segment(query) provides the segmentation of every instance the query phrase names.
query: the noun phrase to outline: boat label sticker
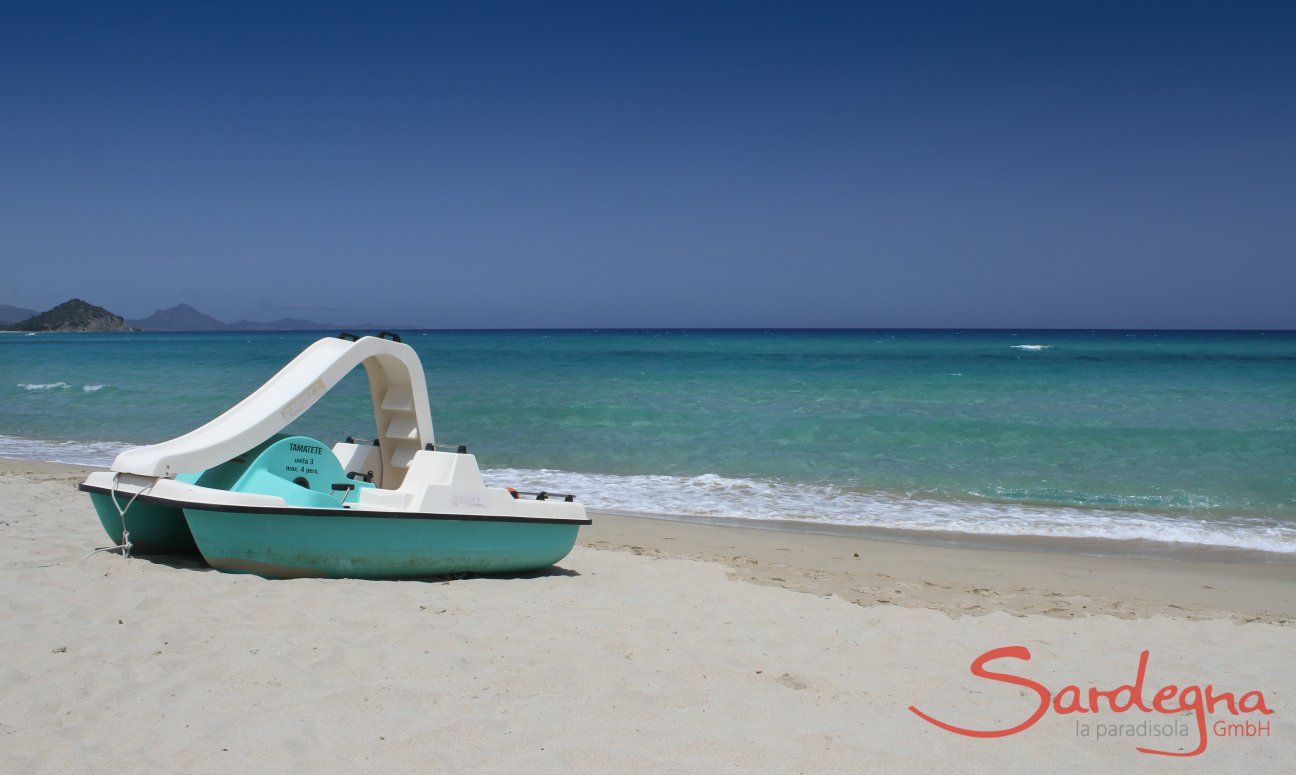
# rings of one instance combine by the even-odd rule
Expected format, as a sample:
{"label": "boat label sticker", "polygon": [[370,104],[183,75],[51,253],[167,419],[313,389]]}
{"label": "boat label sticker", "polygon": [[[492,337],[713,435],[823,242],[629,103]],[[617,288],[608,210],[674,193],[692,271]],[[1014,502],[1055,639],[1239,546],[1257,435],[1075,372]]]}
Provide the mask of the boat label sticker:
{"label": "boat label sticker", "polygon": [[326,391],[326,387],[322,379],[316,379],[281,409],[281,417],[286,421],[291,421],[303,412],[320,396]]}

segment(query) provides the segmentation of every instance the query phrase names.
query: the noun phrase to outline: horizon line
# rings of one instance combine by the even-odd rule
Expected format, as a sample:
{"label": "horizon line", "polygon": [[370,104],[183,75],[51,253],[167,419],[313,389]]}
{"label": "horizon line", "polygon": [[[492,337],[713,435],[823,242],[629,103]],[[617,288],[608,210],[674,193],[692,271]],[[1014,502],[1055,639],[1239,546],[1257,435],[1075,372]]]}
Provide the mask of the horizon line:
{"label": "horizon line", "polygon": [[[1171,327],[1158,328],[1102,327],[957,327],[911,326],[886,327],[870,326],[583,326],[557,327],[422,327],[406,326],[384,327],[351,327],[339,327],[339,333],[377,331],[402,332],[540,332],[544,331],[565,332],[660,332],[683,331],[732,332],[962,332],[1143,333],[1171,332],[1188,333],[1296,333],[1296,328],[1205,328]],[[334,329],[330,328],[268,329],[261,328],[206,330],[148,330],[101,332],[42,331],[33,333],[173,334],[178,333],[205,334],[258,333],[307,333],[320,334]],[[24,333],[14,331],[4,333]]]}

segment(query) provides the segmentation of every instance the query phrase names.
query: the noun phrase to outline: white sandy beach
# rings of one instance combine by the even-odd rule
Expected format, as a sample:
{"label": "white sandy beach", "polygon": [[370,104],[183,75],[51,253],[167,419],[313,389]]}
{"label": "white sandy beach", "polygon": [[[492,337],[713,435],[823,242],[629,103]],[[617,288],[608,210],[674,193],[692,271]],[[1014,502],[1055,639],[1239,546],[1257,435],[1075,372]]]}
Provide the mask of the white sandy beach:
{"label": "white sandy beach", "polygon": [[[86,468],[3,460],[0,471],[0,771],[608,771],[789,771],[948,770],[973,771],[1157,769],[1288,771],[1296,749],[1296,566],[1100,558],[1061,554],[963,549],[599,516],[574,552],[548,575],[425,582],[275,581],[213,572],[197,562],[82,554],[106,541],[88,502],[74,487]],[[1267,737],[1210,737],[1204,755],[1183,761],[1135,752],[1138,741],[1077,736],[1077,724],[1098,718],[1047,714],[1029,730],[1001,739],[972,739],[939,730],[907,710],[911,704],[955,725],[999,729],[1021,722],[1036,706],[1031,691],[969,676],[969,662],[990,648],[1028,646],[1032,661],[1001,660],[993,666],[1057,689],[1071,683],[1108,689],[1133,680],[1140,651],[1151,651],[1147,695],[1169,682],[1261,691],[1273,713]],[[1105,713],[1099,721],[1165,721],[1166,717]],[[1159,742],[1172,750],[1192,749],[1196,734]]]}

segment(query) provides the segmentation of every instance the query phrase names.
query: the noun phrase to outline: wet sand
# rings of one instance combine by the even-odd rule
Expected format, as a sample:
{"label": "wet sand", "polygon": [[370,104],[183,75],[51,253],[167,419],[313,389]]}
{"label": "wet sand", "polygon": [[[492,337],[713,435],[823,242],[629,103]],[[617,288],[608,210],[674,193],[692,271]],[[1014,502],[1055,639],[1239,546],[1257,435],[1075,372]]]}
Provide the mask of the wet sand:
{"label": "wet sand", "polygon": [[[858,605],[894,605],[937,610],[952,615],[978,615],[1000,610],[1014,615],[1038,614],[1068,618],[1097,615],[1137,618],[1155,614],[1296,624],[1296,565],[1271,556],[1268,561],[1204,560],[1113,556],[1040,548],[1040,541],[1016,541],[1017,548],[973,548],[867,537],[869,531],[793,532],[596,513],[594,526],[582,532],[581,543],[592,547],[627,550],[646,556],[684,558],[725,564],[734,578],[823,595],[836,595]],[[1077,550],[1110,550],[1096,542],[1066,542]],[[1225,558],[1243,553],[1221,552]]]}

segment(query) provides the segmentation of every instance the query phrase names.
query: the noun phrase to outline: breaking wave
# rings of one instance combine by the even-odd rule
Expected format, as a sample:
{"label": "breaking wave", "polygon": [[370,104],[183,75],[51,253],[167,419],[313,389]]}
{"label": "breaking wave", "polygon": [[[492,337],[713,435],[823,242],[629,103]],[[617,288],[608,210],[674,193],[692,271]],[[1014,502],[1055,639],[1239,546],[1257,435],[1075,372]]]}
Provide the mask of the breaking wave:
{"label": "breaking wave", "polygon": [[[30,391],[65,390],[72,388],[71,384],[60,381],[51,383],[18,383],[17,387]],[[82,391],[86,393],[96,392],[110,386],[107,384],[86,384],[81,387]]]}
{"label": "breaking wave", "polygon": [[137,445],[115,442],[53,441],[31,439],[0,435],[0,457],[8,457],[84,465],[109,466],[119,452]]}
{"label": "breaking wave", "polygon": [[1030,344],[1023,344],[1021,345],[1011,345],[1012,349],[1015,349],[1031,351],[1039,351],[1051,349],[1052,345]]}
{"label": "breaking wave", "polygon": [[586,506],[650,514],[802,521],[826,524],[907,530],[951,532],[987,536],[1033,536],[1067,538],[1096,538],[1181,543],[1296,554],[1296,525],[1275,520],[1243,517],[1206,519],[1119,510],[1039,506],[914,498],[886,493],[849,490],[829,485],[803,484],[717,476],[613,475],[578,473],[553,470],[499,469],[482,472],[490,484],[532,491],[545,490],[574,493]]}
{"label": "breaking wave", "polygon": [[[543,469],[484,469],[483,476],[491,486],[513,486],[521,490],[572,493],[588,507],[653,515],[799,521],[822,524],[991,536],[1023,536],[1131,540],[1223,547],[1288,554],[1296,553],[1296,524],[1270,519],[1240,517],[1208,519],[1122,510],[1039,506],[971,501],[946,501],[847,489],[834,486],[727,477],[711,474],[692,476],[592,474]],[[44,441],[0,435],[0,456],[107,467],[121,450],[135,446],[118,442]]]}

